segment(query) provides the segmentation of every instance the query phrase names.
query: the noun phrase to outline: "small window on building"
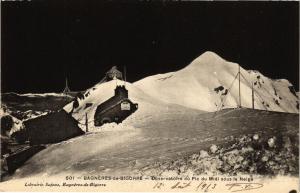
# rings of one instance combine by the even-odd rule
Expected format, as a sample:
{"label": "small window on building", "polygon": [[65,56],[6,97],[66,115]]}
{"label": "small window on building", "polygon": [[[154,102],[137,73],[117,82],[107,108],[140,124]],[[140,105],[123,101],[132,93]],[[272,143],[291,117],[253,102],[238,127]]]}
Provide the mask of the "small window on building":
{"label": "small window on building", "polygon": [[126,102],[122,102],[121,105],[121,110],[130,110],[130,103],[125,101]]}

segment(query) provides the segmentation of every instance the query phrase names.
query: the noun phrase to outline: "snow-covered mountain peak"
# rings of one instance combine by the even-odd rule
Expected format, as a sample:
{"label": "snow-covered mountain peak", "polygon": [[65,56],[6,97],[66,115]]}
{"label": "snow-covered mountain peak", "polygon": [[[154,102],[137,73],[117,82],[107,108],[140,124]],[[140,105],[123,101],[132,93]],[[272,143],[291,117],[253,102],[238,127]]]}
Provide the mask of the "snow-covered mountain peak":
{"label": "snow-covered mountain peak", "polygon": [[[208,51],[199,56],[183,69],[175,72],[150,76],[134,83],[139,88],[149,95],[164,101],[173,103],[188,107],[206,111],[215,111],[221,108],[222,102],[224,108],[237,107],[239,102],[239,89],[237,75],[239,68],[239,64],[227,61],[213,52]],[[254,98],[255,104],[255,108],[260,109],[276,111],[291,112],[297,113],[299,109],[297,96],[291,84],[288,80],[273,80],[254,70],[246,70],[240,65],[241,79],[240,83],[242,106],[252,108],[252,83],[255,90]]]}
{"label": "snow-covered mountain peak", "polygon": [[203,72],[213,75],[219,72],[226,71],[231,71],[233,70],[238,71],[238,64],[236,63],[229,62],[224,59],[220,56],[213,52],[209,51],[208,51],[206,52],[205,52],[195,59],[187,66],[183,69],[181,70],[185,71],[189,71],[191,73],[199,73],[200,71]]}
{"label": "snow-covered mountain peak", "polygon": [[[129,93],[129,97],[133,102],[138,103],[139,109],[130,117],[125,122],[160,112],[169,113],[171,107],[177,108],[178,106],[186,108],[212,112],[225,108],[236,108],[239,104],[239,86],[237,78],[239,64],[235,63],[229,62],[212,52],[205,52],[184,68],[178,71],[150,76],[133,83],[126,83],[126,88]],[[254,70],[248,71],[240,67],[241,77],[240,83],[241,99],[242,106],[252,108],[252,84],[255,90],[254,97],[254,107],[258,109],[298,113],[299,109],[298,98],[296,93],[289,82],[284,80],[273,80]],[[88,120],[93,120],[97,106],[105,101],[114,95],[114,90],[118,84],[124,84],[124,81],[116,80],[103,83],[99,83],[89,89],[74,101],[63,107],[68,112],[72,112],[73,117],[83,124],[87,112]]]}
{"label": "snow-covered mountain peak", "polygon": [[215,53],[211,51],[207,51],[205,52],[195,59],[194,61],[201,60],[208,61],[217,60],[221,61],[225,61],[222,57]]}

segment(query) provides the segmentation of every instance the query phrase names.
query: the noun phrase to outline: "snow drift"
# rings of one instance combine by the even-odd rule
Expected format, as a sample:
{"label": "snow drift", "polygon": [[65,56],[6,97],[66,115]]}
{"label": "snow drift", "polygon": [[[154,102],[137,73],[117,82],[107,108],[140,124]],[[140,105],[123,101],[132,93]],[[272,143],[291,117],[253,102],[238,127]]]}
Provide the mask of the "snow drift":
{"label": "snow drift", "polygon": [[91,88],[85,91],[83,95],[76,97],[74,101],[66,105],[64,108],[65,111],[70,112],[72,111],[72,115],[75,119],[79,121],[79,126],[83,129],[85,129],[85,117],[87,113],[89,127],[89,131],[96,131],[102,128],[94,127],[94,116],[97,106],[108,99],[114,95],[114,90],[116,87],[116,85],[125,84],[129,94],[129,99],[135,103],[138,103],[139,109],[121,123],[125,125],[135,125],[138,123],[145,123],[148,117],[152,116],[158,112],[162,115],[168,113],[180,112],[183,110],[188,110],[187,108],[176,104],[171,104],[166,101],[162,101],[158,99],[152,97],[145,93],[140,89],[133,85],[133,84],[117,80],[110,80],[112,81],[97,84]]}

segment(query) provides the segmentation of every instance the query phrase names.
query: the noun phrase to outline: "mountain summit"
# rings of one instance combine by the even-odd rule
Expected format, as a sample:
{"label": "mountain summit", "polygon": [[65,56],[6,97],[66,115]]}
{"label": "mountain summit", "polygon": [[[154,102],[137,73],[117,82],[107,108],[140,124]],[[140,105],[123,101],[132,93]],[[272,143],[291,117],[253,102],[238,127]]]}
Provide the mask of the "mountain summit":
{"label": "mountain summit", "polygon": [[[229,62],[212,52],[205,52],[194,60],[184,68],[178,71],[155,75],[147,77],[132,84],[116,79],[105,82],[102,81],[86,91],[74,101],[63,107],[68,112],[72,112],[73,117],[79,121],[83,129],[86,114],[89,121],[93,121],[97,106],[99,105],[114,95],[114,90],[118,84],[126,85],[130,99],[139,104],[139,109],[135,113],[125,120],[125,123],[130,123],[137,119],[143,119],[140,117],[150,117],[158,112],[161,114],[170,114],[170,112],[191,112],[195,111],[200,112],[206,111],[211,112],[217,111],[223,108],[236,108],[239,104],[239,87],[237,75],[240,66],[236,63]],[[252,83],[254,88],[254,103],[255,109],[286,112],[294,113],[298,113],[299,106],[297,93],[293,89],[292,84],[288,81],[283,79],[277,80],[273,80],[263,75],[258,71],[246,70],[240,67],[241,77],[240,85],[241,97],[241,107],[252,108]]]}
{"label": "mountain summit", "polygon": [[[204,53],[191,62],[188,66],[179,71],[156,75],[147,77],[133,84],[152,97],[171,103],[178,104],[187,107],[211,112],[223,108],[237,107],[239,103],[239,97],[238,80],[235,78],[239,69],[239,64],[227,61],[213,52],[209,51]],[[241,77],[240,86],[241,84],[241,106],[251,108],[252,106],[252,83],[254,88],[254,105],[256,109],[261,109],[275,111],[298,113],[299,108],[298,97],[294,92],[292,84],[288,81],[283,79],[279,80],[273,80],[256,71],[248,71],[240,67]]]}

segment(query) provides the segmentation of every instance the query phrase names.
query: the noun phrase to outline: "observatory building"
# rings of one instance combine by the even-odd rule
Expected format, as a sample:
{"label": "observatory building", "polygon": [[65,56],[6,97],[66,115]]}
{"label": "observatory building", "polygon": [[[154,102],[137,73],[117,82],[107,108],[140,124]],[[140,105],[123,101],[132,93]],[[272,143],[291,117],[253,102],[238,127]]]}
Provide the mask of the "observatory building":
{"label": "observatory building", "polygon": [[94,117],[94,125],[96,126],[100,126],[106,123],[114,122],[119,123],[120,123],[138,109],[138,104],[132,102],[128,97],[128,91],[123,84],[122,86],[118,86],[115,88],[115,92],[114,96],[99,105],[96,110]]}

